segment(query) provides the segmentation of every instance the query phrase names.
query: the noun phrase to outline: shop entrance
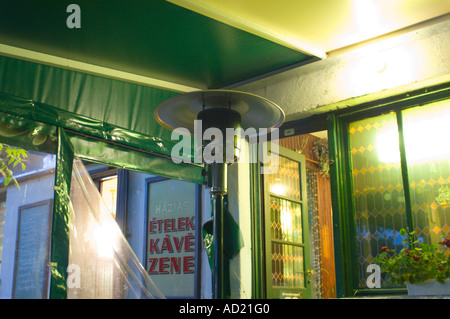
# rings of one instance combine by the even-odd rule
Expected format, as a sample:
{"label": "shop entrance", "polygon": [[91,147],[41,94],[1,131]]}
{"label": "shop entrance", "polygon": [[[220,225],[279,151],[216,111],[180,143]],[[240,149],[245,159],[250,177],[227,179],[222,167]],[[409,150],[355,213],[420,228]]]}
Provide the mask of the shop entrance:
{"label": "shop entrance", "polygon": [[[285,181],[292,180],[295,173],[288,171],[293,169],[298,171],[299,182],[302,198],[297,198],[298,203],[304,203],[303,217],[303,243],[308,255],[304,257],[305,266],[305,285],[309,284],[309,294],[303,294],[301,298],[336,298],[336,288],[332,217],[330,180],[329,173],[330,163],[328,152],[327,131],[314,132],[281,138],[279,141],[280,155],[284,154],[288,157],[281,157],[280,164],[280,174],[291,175]],[[272,186],[265,184],[264,194],[273,194],[269,188],[273,187],[275,192],[284,190],[276,183]],[[285,294],[285,296],[272,296],[278,298],[296,298],[300,296]],[[289,183],[286,189],[293,187]],[[270,206],[266,203],[266,212]]]}

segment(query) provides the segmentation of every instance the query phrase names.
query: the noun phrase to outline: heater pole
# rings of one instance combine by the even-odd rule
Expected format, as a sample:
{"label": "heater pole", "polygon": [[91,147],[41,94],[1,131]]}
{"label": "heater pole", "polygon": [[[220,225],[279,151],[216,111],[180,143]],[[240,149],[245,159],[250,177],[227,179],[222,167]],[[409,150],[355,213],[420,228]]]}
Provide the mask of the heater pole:
{"label": "heater pole", "polygon": [[220,163],[214,162],[209,164],[210,174],[210,192],[212,196],[213,206],[213,230],[214,252],[213,283],[213,295],[215,299],[224,299],[224,248],[224,213],[223,204],[224,196],[227,192],[227,163]]}
{"label": "heater pole", "polygon": [[213,219],[214,239],[214,299],[224,299],[224,274],[223,251],[223,194],[213,194],[214,220]]}

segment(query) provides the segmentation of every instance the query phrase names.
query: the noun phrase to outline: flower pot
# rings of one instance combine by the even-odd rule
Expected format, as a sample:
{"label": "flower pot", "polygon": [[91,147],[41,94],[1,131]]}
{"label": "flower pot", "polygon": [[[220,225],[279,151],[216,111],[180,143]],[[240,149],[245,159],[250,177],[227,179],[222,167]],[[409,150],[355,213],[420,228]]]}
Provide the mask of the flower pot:
{"label": "flower pot", "polygon": [[447,278],[443,284],[442,284],[435,280],[428,280],[424,282],[412,284],[408,282],[406,283],[408,295],[413,296],[444,296],[450,295],[450,278]]}

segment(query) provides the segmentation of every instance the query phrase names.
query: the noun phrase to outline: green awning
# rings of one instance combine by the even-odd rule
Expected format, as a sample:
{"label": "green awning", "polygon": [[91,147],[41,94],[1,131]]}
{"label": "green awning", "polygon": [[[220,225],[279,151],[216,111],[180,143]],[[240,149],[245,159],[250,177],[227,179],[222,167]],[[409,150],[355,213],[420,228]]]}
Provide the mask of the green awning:
{"label": "green awning", "polygon": [[6,113],[0,117],[1,125],[11,125],[22,130],[35,131],[44,134],[54,133],[56,127],[62,127],[67,131],[74,148],[75,155],[80,158],[167,177],[199,183],[203,181],[201,166],[182,163],[176,165],[170,158],[172,146],[177,142],[170,139],[171,132],[158,124],[152,114],[159,103],[176,93],[125,82],[5,57],[0,58],[0,111]]}

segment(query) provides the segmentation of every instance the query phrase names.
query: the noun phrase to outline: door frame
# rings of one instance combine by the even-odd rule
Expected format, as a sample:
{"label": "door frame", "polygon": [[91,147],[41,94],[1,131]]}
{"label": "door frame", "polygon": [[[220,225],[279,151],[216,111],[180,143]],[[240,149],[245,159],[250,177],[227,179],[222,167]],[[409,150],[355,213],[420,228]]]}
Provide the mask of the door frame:
{"label": "door frame", "polygon": [[303,243],[295,243],[287,241],[276,240],[273,242],[285,243],[290,244],[294,246],[303,248],[304,276],[305,288],[291,287],[273,287],[272,282],[272,263],[271,259],[272,251],[272,242],[270,226],[270,197],[274,195],[270,193],[268,179],[264,178],[264,174],[261,174],[261,194],[262,198],[261,202],[262,206],[261,209],[263,220],[263,231],[264,252],[262,257],[265,268],[265,283],[266,297],[271,299],[274,298],[279,299],[283,298],[290,299],[310,299],[312,294],[311,290],[310,273],[311,265],[309,229],[309,217],[307,203],[306,170],[305,156],[301,154],[278,145],[276,149],[272,151],[271,143],[267,143],[267,151],[273,153],[299,163],[301,201],[297,201],[281,196],[276,195],[277,198],[286,199],[297,203],[301,205],[302,219],[302,227]]}

